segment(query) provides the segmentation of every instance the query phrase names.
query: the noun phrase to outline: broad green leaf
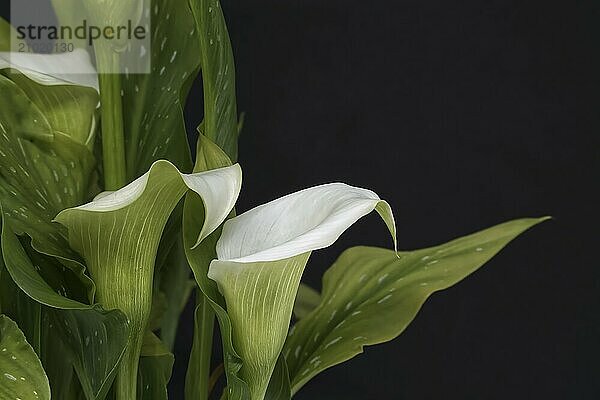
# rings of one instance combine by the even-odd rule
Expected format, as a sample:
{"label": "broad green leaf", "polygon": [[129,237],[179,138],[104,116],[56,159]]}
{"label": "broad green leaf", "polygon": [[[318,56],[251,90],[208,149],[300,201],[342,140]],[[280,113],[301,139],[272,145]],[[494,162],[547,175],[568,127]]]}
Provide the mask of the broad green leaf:
{"label": "broad green leaf", "polygon": [[[205,219],[205,211],[204,204],[198,196],[190,193],[185,198],[183,225],[184,245],[188,261],[200,290],[199,296],[204,295],[200,302],[208,302],[214,311],[220,326],[223,348],[225,373],[227,377],[227,400],[236,400],[247,399],[249,395],[246,383],[239,377],[238,373],[242,365],[241,360],[234,348],[233,343],[231,322],[226,310],[225,300],[220,293],[215,282],[209,279],[207,275],[210,263],[216,256],[216,243],[221,233],[221,229],[216,230],[196,247],[196,239]],[[195,375],[200,372],[204,354],[202,345],[206,339],[200,336],[203,331],[201,324],[206,319],[197,317],[200,312],[208,313],[207,308],[197,309],[195,315],[194,344],[190,358],[186,380],[186,399],[192,400],[203,396],[201,391],[205,390],[199,382],[203,377]],[[231,160],[218,146],[200,133],[197,145],[197,157],[194,172],[207,171],[231,165]]]}
{"label": "broad green leaf", "polygon": [[50,390],[49,383],[40,361],[31,347],[27,342],[25,337],[16,324],[5,315],[0,315],[0,397],[4,399],[39,400],[50,400]]}
{"label": "broad green leaf", "polygon": [[547,218],[514,220],[435,247],[397,254],[390,250],[366,247],[356,247],[345,251],[324,276],[322,300],[319,306],[308,316],[299,321],[291,330],[284,351],[288,364],[294,393],[321,371],[347,360],[362,352],[364,346],[382,343],[397,337],[409,324],[427,298],[434,292],[448,288],[460,281],[483,265],[519,234]]}
{"label": "broad green leaf", "polygon": [[294,193],[253,209],[225,222],[222,234],[216,246],[218,259],[211,261],[208,277],[217,282],[219,290],[226,300],[227,312],[233,325],[233,343],[244,363],[239,375],[249,384],[252,400],[263,399],[277,360],[285,342],[300,280],[311,252],[332,245],[339,236],[360,218],[376,210],[386,223],[395,243],[395,225],[390,206],[372,191],[336,183],[311,188]]}
{"label": "broad green leaf", "polygon": [[320,293],[306,284],[300,283],[293,310],[294,316],[298,319],[302,319],[317,307],[321,301]]}
{"label": "broad green leaf", "polygon": [[145,337],[140,360],[140,366],[138,374],[138,391],[137,395],[139,400],[168,400],[167,386],[171,376],[174,361],[174,357],[163,343],[154,335],[148,332]]}
{"label": "broad green leaf", "polygon": [[192,165],[183,114],[183,110],[191,84],[197,75],[199,66],[197,31],[186,0],[153,0],[151,13],[152,47],[151,63],[152,69],[150,74],[127,74],[122,78],[123,96],[124,120],[128,174],[129,179],[134,179],[147,171],[153,162],[159,159],[166,159],[172,162],[183,172],[190,172]]}
{"label": "broad green leaf", "polygon": [[237,158],[238,148],[237,142],[238,136],[238,119],[236,102],[235,67],[232,49],[222,9],[219,0],[189,0],[199,35],[197,36],[200,46],[202,76],[204,92],[204,119],[201,130],[204,135],[218,145],[234,162]]}
{"label": "broad green leaf", "polygon": [[[88,289],[90,298],[93,296],[93,283],[84,273],[85,268],[79,261],[79,257],[69,248],[64,231],[60,226],[50,223],[55,215],[63,209],[81,203],[86,199],[94,165],[94,159],[90,151],[83,145],[55,130],[51,122],[57,118],[47,116],[56,112],[41,108],[43,102],[38,106],[30,99],[25,91],[7,77],[0,75],[0,90],[2,94],[0,101],[0,203],[9,216],[13,228],[19,235],[26,234],[32,238],[32,246],[39,252],[59,257],[67,267],[71,268]],[[39,96],[43,97],[45,87],[29,82],[28,91],[32,93],[39,89]],[[89,135],[90,130],[89,126],[81,127],[81,136]],[[17,80],[25,82],[26,78],[20,75],[16,75]]]}
{"label": "broad green leaf", "polygon": [[124,352],[128,334],[126,317],[118,310],[106,312],[99,307],[90,306],[63,296],[56,292],[40,275],[41,267],[36,268],[6,220],[2,222],[2,254],[5,267],[16,285],[32,299],[51,308],[43,310],[48,314],[46,332],[52,331],[53,336],[57,334],[56,329],[60,332],[57,336],[61,338],[70,360],[76,371],[87,399],[103,399],[114,378],[117,367]]}
{"label": "broad green leaf", "polygon": [[68,228],[70,245],[82,255],[97,286],[97,297],[100,304],[108,309],[118,308],[127,315],[131,330],[126,352],[117,379],[117,392],[135,398],[136,386],[131,384],[137,380],[138,360],[151,309],[155,258],[162,232],[171,212],[185,193],[190,189],[200,195],[208,211],[206,219],[196,240],[200,241],[215,230],[226,217],[235,204],[241,185],[241,169],[238,165],[204,173],[192,174],[183,174],[169,161],[157,161],[148,172],[130,184],[116,192],[102,194],[91,203],[61,212],[55,219]]}

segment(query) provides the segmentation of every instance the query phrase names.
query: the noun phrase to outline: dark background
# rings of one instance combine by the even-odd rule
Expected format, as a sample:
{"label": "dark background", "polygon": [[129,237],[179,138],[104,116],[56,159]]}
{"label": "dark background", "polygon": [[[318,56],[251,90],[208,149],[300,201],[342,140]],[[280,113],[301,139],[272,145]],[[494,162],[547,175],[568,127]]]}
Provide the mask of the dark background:
{"label": "dark background", "polygon": [[[367,348],[366,353],[313,379],[295,398],[300,399],[600,399],[600,275],[596,248],[600,243],[597,206],[600,165],[600,108],[599,95],[600,9],[597,1],[443,0],[387,0],[376,2],[342,0],[223,0],[238,67],[238,109],[247,113],[239,152],[245,180],[239,207],[240,212],[284,194],[315,184],[340,181],[373,189],[390,202],[396,213],[402,250],[437,244],[509,219],[525,216],[552,215],[556,218],[526,233],[480,270],[451,289],[434,295],[402,336],[389,344]],[[314,254],[307,268],[304,281],[319,289],[321,275],[345,247],[361,244],[390,247],[385,227],[374,214],[354,226],[332,247]],[[178,343],[172,399],[182,399],[183,376],[192,333],[191,306],[187,308]],[[193,92],[187,112],[190,133],[202,118],[202,97],[199,85]]]}

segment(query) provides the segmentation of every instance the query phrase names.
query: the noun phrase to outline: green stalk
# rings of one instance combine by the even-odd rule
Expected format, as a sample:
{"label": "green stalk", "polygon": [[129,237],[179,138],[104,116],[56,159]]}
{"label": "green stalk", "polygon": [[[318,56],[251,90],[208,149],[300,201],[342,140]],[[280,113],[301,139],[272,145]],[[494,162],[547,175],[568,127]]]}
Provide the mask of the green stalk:
{"label": "green stalk", "polygon": [[[121,88],[121,76],[117,74],[100,73],[99,78],[101,106],[102,143],[105,190],[110,191],[120,189],[127,184],[123,116]],[[95,49],[97,66],[99,71],[119,71],[119,54],[108,45],[97,43]]]}
{"label": "green stalk", "polygon": [[199,290],[197,290],[197,306],[195,314],[195,327],[194,340],[191,353],[190,360],[186,376],[185,396],[186,400],[208,400],[209,394],[209,383],[210,371],[215,313],[205,295]]}

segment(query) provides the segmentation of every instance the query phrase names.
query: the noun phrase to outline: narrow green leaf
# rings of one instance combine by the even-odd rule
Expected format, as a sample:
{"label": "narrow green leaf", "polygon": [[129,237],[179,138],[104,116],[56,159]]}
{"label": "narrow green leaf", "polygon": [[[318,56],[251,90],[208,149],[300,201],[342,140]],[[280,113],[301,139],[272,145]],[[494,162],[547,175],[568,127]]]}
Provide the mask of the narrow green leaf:
{"label": "narrow green leaf", "polygon": [[40,361],[20,330],[16,324],[5,315],[0,315],[0,396],[4,399],[39,400],[50,400],[50,390],[49,383]]}
{"label": "narrow green leaf", "polygon": [[294,315],[297,319],[301,319],[308,315],[312,311],[318,306],[321,301],[320,293],[306,284],[300,283],[293,310]]}
{"label": "narrow green leaf", "polygon": [[197,27],[201,53],[201,64],[204,93],[204,120],[202,126],[202,133],[224,150],[233,162],[237,159],[238,120],[236,100],[235,67],[232,49],[222,9],[219,0],[189,0],[190,5]]}
{"label": "narrow green leaf", "polygon": [[547,218],[512,220],[511,221],[436,247],[397,254],[390,250],[365,247],[356,247],[345,251],[324,276],[322,300],[318,308],[297,323],[291,330],[284,350],[289,368],[294,394],[307,382],[323,370],[347,360],[362,352],[364,346],[382,343],[393,339],[403,332],[428,297],[434,292],[448,288],[460,281],[483,265],[519,234]]}

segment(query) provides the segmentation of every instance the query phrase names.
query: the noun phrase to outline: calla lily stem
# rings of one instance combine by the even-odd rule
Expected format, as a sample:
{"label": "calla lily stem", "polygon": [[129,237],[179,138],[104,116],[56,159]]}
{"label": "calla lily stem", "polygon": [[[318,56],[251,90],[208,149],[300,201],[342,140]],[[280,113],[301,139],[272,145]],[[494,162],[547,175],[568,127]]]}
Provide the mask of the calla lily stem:
{"label": "calla lily stem", "polygon": [[[99,79],[101,106],[102,144],[105,190],[110,191],[118,190],[127,183],[123,118],[121,76],[117,74],[99,73]],[[111,48],[100,43],[96,45],[95,49],[97,66],[99,71],[119,71],[119,54]]]}

